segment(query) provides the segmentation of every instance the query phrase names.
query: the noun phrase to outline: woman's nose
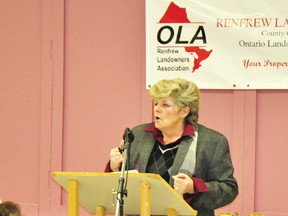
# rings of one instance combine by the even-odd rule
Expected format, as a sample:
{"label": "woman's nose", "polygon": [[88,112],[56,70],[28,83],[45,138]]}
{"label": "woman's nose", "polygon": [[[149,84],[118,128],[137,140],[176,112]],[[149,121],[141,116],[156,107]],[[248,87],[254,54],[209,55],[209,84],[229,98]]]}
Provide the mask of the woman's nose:
{"label": "woman's nose", "polygon": [[160,112],[161,110],[159,105],[155,105],[154,108],[155,113],[156,112]]}

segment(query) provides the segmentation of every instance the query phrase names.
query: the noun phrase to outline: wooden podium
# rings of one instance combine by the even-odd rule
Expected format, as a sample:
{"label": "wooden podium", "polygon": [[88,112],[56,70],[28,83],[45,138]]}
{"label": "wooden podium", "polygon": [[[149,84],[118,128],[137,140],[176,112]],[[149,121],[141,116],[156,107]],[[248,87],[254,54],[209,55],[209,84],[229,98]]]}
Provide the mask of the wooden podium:
{"label": "wooden podium", "polygon": [[[79,204],[90,213],[98,216],[102,216],[108,214],[115,214],[116,207],[118,186],[120,175],[120,173],[79,172],[53,172],[52,177],[56,182],[68,192],[68,216],[79,216]],[[134,173],[129,173],[128,178],[124,178],[127,184],[127,197],[124,196],[124,206],[123,210],[125,215],[139,215],[143,216],[158,215],[166,215],[170,216],[183,215],[197,215],[197,211],[191,208],[179,194],[158,174]]]}

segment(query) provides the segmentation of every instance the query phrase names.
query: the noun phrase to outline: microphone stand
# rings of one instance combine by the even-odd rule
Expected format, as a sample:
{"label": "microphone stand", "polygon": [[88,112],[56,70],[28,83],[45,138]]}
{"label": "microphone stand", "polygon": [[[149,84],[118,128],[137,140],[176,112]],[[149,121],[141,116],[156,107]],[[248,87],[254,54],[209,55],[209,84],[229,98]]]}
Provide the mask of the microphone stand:
{"label": "microphone stand", "polygon": [[[124,174],[127,161],[127,150],[129,143],[130,142],[125,142],[124,148],[123,154],[123,158],[121,170],[121,174],[120,176],[118,189],[117,196],[117,200],[116,207],[115,216],[118,216],[120,210],[120,216],[123,216],[124,198],[123,200],[124,195],[127,196],[127,191],[125,187],[124,189],[124,185],[125,179]],[[127,171],[128,173],[128,168]]]}

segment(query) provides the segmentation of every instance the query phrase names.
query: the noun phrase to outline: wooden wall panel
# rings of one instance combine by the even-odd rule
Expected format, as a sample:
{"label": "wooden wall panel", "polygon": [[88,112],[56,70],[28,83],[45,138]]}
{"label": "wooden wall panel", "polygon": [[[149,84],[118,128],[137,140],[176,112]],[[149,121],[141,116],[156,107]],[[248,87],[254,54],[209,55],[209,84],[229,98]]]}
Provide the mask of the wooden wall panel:
{"label": "wooden wall panel", "polygon": [[41,109],[40,105],[41,101],[41,76],[40,72],[41,64],[41,1],[37,0],[30,0],[29,3],[22,1],[0,1],[0,73],[0,150],[1,157],[0,170],[1,175],[0,186],[0,200],[11,200],[21,204],[23,210],[36,215],[38,210],[39,180],[39,166],[40,132],[39,134]]}
{"label": "wooden wall panel", "polygon": [[263,212],[265,215],[272,216],[288,215],[287,197],[288,189],[286,183],[288,179],[287,164],[287,145],[288,135],[287,131],[288,125],[288,114],[287,110],[288,92],[287,90],[279,91],[275,90],[267,91],[258,91],[257,98],[257,121],[256,162],[255,176],[256,180],[255,189],[255,211]]}

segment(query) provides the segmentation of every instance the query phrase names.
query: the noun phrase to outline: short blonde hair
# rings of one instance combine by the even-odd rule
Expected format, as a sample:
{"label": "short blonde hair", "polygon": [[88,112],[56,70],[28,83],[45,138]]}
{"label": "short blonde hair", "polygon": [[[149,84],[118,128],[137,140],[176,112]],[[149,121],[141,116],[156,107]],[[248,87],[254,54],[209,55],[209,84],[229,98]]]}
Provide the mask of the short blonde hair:
{"label": "short blonde hair", "polygon": [[198,122],[198,117],[200,94],[199,90],[197,86],[194,82],[185,80],[186,79],[179,78],[175,78],[177,79],[165,79],[160,81],[154,85],[149,89],[149,93],[150,97],[154,100],[162,99],[167,97],[171,97],[175,98],[176,102],[176,103],[180,109],[185,107],[189,107],[190,108],[190,112],[186,118],[186,122],[193,124]]}

